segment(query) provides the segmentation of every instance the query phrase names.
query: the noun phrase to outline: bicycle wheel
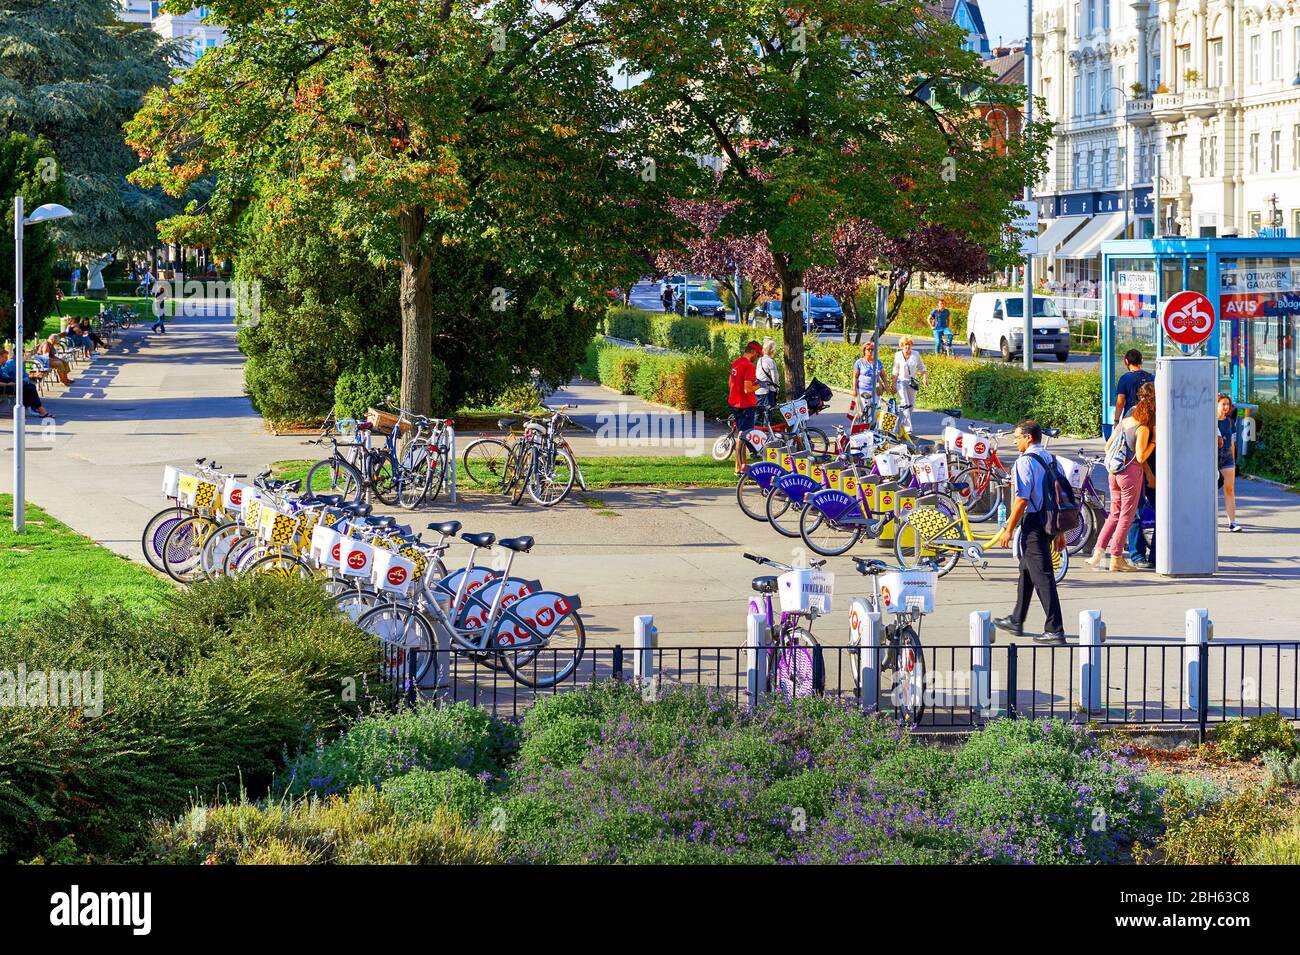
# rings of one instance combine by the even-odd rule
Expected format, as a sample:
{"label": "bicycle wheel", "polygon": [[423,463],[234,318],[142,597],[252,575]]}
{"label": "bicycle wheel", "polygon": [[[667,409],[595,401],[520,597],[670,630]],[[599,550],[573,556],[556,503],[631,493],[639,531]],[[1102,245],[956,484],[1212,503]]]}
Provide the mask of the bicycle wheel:
{"label": "bicycle wheel", "polygon": [[155,570],[166,573],[166,568],[162,556],[164,543],[168,534],[177,523],[191,514],[189,510],[174,504],[152,516],[146,524],[141,537],[142,550],[147,561]]}
{"label": "bicycle wheel", "polygon": [[765,518],[780,535],[790,538],[799,537],[799,525],[800,517],[805,508],[791,500],[777,485],[773,484],[766,497],[764,505]]}
{"label": "bicycle wheel", "polygon": [[386,452],[372,460],[370,479],[370,483],[378,500],[388,506],[397,506],[399,502],[399,488],[391,457]]}
{"label": "bicycle wheel", "polygon": [[239,575],[241,567],[245,565],[258,550],[260,545],[256,534],[246,529],[243,534],[233,542],[223,562],[222,575]]}
{"label": "bicycle wheel", "polygon": [[1092,542],[1098,532],[1098,516],[1092,504],[1084,501],[1079,508],[1080,518],[1079,526],[1066,534],[1066,543],[1067,549],[1072,556],[1086,550]]}
{"label": "bicycle wheel", "polygon": [[311,568],[302,560],[289,553],[270,553],[259,557],[248,565],[243,571],[252,574],[266,574],[289,579],[293,578],[308,579],[312,576]]}
{"label": "bicycle wheel", "polygon": [[425,502],[432,505],[438,498],[447,479],[448,463],[448,457],[445,449],[430,448],[430,467],[432,474],[428,495]]}
{"label": "bicycle wheel", "polygon": [[397,496],[399,505],[407,510],[414,510],[424,503],[428,495],[434,476],[431,464],[431,453],[428,446],[413,446],[408,449],[398,476]]}
{"label": "bicycle wheel", "polygon": [[938,576],[945,576],[955,567],[961,555],[961,548],[952,545],[934,546],[932,542],[937,538],[943,537],[952,538],[960,535],[960,528],[940,507],[927,506],[914,509],[897,524],[894,543],[895,558],[901,566],[918,567],[926,560],[934,561]]}
{"label": "bicycle wheel", "polygon": [[[1055,582],[1060,584],[1068,573],[1070,553],[1068,549],[1058,550],[1054,540],[1050,544],[1051,560]],[[1021,539],[1022,533],[1018,532],[1013,535],[1012,548],[1012,554],[1018,565],[1022,552]]]}
{"label": "bicycle wheel", "polygon": [[825,674],[824,657],[820,646],[810,632],[802,628],[796,628],[790,632],[783,643],[772,650],[769,679],[769,691],[780,694],[787,700],[823,694],[825,687]]}
{"label": "bicycle wheel", "polygon": [[998,504],[1000,500],[1000,485],[996,476],[986,469],[973,466],[965,466],[957,469],[949,479],[948,493],[966,507],[969,520],[974,523],[981,523],[988,520],[996,514]]}
{"label": "bicycle wheel", "polygon": [[355,623],[358,623],[361,617],[376,606],[380,596],[367,586],[360,589],[348,589],[334,596],[334,602],[339,611]]}
{"label": "bicycle wheel", "polygon": [[714,460],[719,462],[726,461],[734,455],[735,449],[735,432],[728,432],[717,439],[713,445],[711,451],[711,455]]}
{"label": "bicycle wheel", "polygon": [[200,568],[205,579],[212,580],[224,574],[225,562],[231,548],[245,532],[243,527],[236,522],[231,521],[219,525],[214,532],[209,535],[203,545],[200,555]]}
{"label": "bicycle wheel", "polygon": [[303,491],[310,495],[339,494],[346,501],[360,502],[363,498],[365,485],[362,475],[352,464],[337,457],[316,462],[308,471],[303,481]]}
{"label": "bicycle wheel", "polygon": [[528,446],[521,449],[516,453],[514,466],[511,474],[513,482],[509,493],[512,505],[518,505],[533,480],[533,473],[537,466],[537,453],[534,447]]}
{"label": "bicycle wheel", "polygon": [[542,448],[534,451],[534,468],[527,489],[530,496],[535,502],[545,507],[550,507],[563,501],[570,491],[574,483],[576,471],[576,465],[572,453],[568,448],[554,447],[548,452]]}
{"label": "bicycle wheel", "polygon": [[926,664],[919,636],[911,625],[906,625],[898,635],[897,651],[894,662],[894,680],[891,692],[891,700],[900,721],[910,726],[917,726],[924,716],[926,700]]}
{"label": "bicycle wheel", "polygon": [[828,454],[832,453],[832,446],[829,438],[825,432],[821,429],[816,427],[808,427],[805,429],[808,446],[810,450],[815,454]]}
{"label": "bicycle wheel", "polygon": [[768,491],[764,489],[749,475],[745,474],[738,479],[736,494],[738,504],[745,515],[755,521],[766,522],[766,498]]}
{"label": "bicycle wheel", "polygon": [[408,604],[398,603],[382,603],[363,614],[356,622],[359,628],[377,638],[380,642],[382,665],[393,681],[406,690],[408,659],[411,651],[419,650],[414,678],[417,683],[424,679],[433,663],[434,637],[433,628],[423,615]]}
{"label": "bicycle wheel", "polygon": [[506,474],[508,463],[511,457],[511,448],[506,442],[495,438],[481,438],[466,446],[462,456],[465,474],[470,485],[494,490],[500,488]]}
{"label": "bicycle wheel", "polygon": [[192,515],[173,525],[164,542],[162,554],[165,572],[173,579],[180,583],[191,583],[201,578],[203,574],[200,558],[204,544],[217,527],[216,521],[205,515]]}
{"label": "bicycle wheel", "polygon": [[514,652],[505,649],[499,656],[500,663],[516,682],[530,688],[547,688],[557,685],[574,674],[585,652],[585,628],[576,611],[570,610],[559,622],[542,647]]}
{"label": "bicycle wheel", "polygon": [[820,556],[832,557],[840,556],[849,551],[860,540],[865,528],[859,524],[842,524],[829,520],[817,507],[807,506],[801,511],[799,519],[799,535],[808,548]]}

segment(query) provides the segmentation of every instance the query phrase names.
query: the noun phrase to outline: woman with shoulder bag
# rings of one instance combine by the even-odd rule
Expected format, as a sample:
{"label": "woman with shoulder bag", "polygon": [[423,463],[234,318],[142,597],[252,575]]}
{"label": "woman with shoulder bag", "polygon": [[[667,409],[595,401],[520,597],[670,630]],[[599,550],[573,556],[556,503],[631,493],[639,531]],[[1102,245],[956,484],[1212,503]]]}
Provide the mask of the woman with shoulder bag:
{"label": "woman with shoulder bag", "polygon": [[761,354],[756,367],[756,381],[758,385],[756,407],[760,415],[760,424],[765,425],[769,423],[771,413],[775,409],[780,391],[781,383],[780,369],[775,359],[776,342],[769,337],[764,339]]}
{"label": "woman with shoulder bag", "polygon": [[1109,474],[1110,508],[1107,519],[1097,539],[1094,555],[1086,562],[1097,570],[1104,569],[1103,562],[1109,544],[1111,559],[1109,569],[1116,572],[1136,570],[1125,555],[1125,547],[1130,527],[1135,519],[1142,494],[1145,465],[1153,452],[1154,400],[1146,399],[1139,402],[1132,414],[1116,427],[1107,446],[1105,464]]}

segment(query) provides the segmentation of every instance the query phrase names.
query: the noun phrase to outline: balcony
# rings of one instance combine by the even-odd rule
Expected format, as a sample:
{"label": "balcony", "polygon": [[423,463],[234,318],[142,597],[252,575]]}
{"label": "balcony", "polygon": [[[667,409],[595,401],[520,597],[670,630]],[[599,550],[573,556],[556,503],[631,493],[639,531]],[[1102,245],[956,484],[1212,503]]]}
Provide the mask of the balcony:
{"label": "balcony", "polygon": [[1201,117],[1208,117],[1213,115],[1218,111],[1220,102],[1229,101],[1233,98],[1233,91],[1231,87],[1213,87],[1190,90],[1184,94],[1184,109],[1188,114]]}
{"label": "balcony", "polygon": [[1130,125],[1145,126],[1151,125],[1154,121],[1152,114],[1153,102],[1150,96],[1140,98],[1130,99],[1126,101],[1125,109],[1126,119]]}
{"label": "balcony", "polygon": [[1173,93],[1157,93],[1152,99],[1152,115],[1156,120],[1167,121],[1178,120],[1184,118],[1184,94],[1180,92]]}

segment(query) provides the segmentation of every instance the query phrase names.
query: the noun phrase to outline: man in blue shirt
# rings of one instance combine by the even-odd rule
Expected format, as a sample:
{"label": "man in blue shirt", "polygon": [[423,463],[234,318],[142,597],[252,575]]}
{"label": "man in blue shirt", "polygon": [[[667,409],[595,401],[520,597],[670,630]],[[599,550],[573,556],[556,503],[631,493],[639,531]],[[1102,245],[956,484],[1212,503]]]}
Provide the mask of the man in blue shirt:
{"label": "man in blue shirt", "polygon": [[[1010,615],[993,621],[997,628],[1018,636],[1023,634],[1023,625],[1033,593],[1037,593],[1045,611],[1044,633],[1034,637],[1035,642],[1051,645],[1065,645],[1061,610],[1052,563],[1052,541],[1048,534],[1042,517],[1044,479],[1055,459],[1041,446],[1042,430],[1034,419],[1023,419],[1013,434],[1019,454],[1013,469],[1014,499],[1006,526],[991,543],[992,547],[1008,546],[1017,527],[1022,531],[1016,605]],[[1064,549],[1063,535],[1055,542],[1058,549]]]}
{"label": "man in blue shirt", "polygon": [[[35,383],[27,376],[24,367],[21,384],[23,405],[34,410],[43,418],[52,417],[46,410],[41,402]],[[10,356],[7,350],[0,349],[0,383],[12,383],[18,389],[17,364],[15,358]]]}
{"label": "man in blue shirt", "polygon": [[1142,369],[1143,356],[1138,349],[1130,349],[1125,355],[1123,360],[1126,371],[1118,380],[1116,387],[1116,400],[1114,421],[1117,425],[1130,414],[1138,402],[1138,393],[1142,384],[1146,382],[1154,382],[1154,375]]}
{"label": "man in blue shirt", "polygon": [[933,331],[936,354],[942,354],[944,336],[949,328],[950,312],[946,306],[945,299],[939,298],[936,307],[929,314],[929,324]]}

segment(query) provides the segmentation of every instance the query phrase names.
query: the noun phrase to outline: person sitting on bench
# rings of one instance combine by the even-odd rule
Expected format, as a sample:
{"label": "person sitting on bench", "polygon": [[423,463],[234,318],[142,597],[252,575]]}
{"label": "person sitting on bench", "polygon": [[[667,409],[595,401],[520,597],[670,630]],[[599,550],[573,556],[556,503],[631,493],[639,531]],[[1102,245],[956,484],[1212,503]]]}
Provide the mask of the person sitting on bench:
{"label": "person sitting on bench", "polygon": [[[42,404],[36,385],[27,375],[24,367],[22,378],[22,398],[24,406],[35,411],[43,418],[52,417]],[[17,362],[15,357],[11,356],[7,350],[0,348],[0,382],[14,383],[17,389]]]}

